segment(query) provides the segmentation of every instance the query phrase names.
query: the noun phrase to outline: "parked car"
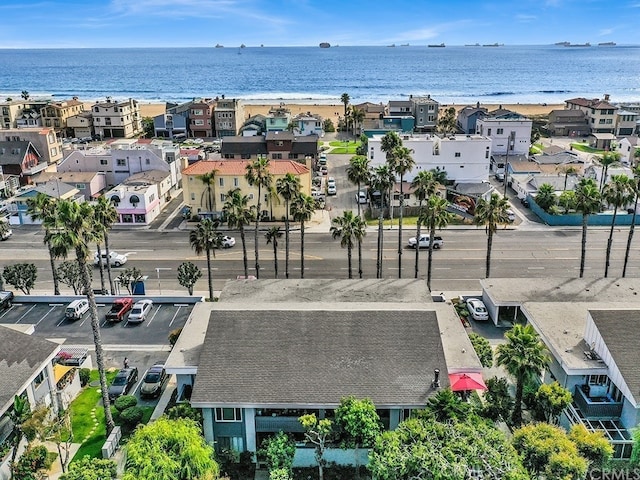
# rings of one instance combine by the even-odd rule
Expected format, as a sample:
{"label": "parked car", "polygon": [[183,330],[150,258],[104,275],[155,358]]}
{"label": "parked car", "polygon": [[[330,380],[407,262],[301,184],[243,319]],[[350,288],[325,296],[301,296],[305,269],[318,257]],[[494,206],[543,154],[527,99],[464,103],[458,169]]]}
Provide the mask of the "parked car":
{"label": "parked car", "polygon": [[529,200],[528,202],[527,198],[521,198],[520,201],[522,205],[526,208],[528,208],[530,207]]}
{"label": "parked car", "polygon": [[77,320],[81,318],[89,309],[89,301],[85,299],[73,300],[66,308],[65,311],[65,318],[73,320]]}
{"label": "parked car", "polygon": [[479,321],[485,321],[489,319],[489,315],[485,305],[481,300],[475,298],[471,298],[466,300],[467,307],[473,319]]}
{"label": "parked car", "polygon": [[329,184],[327,187],[327,194],[333,196],[335,196],[337,193],[337,189],[335,183],[333,184]]}
{"label": "parked car", "polygon": [[319,168],[319,172],[324,176],[326,176],[328,174],[328,170],[326,165],[324,165]]}
{"label": "parked car", "polygon": [[507,214],[509,222],[512,223],[515,221],[516,217],[514,211],[509,209],[508,211],[507,209]]}
{"label": "parked car", "polygon": [[[114,251],[109,251],[109,262],[111,266],[119,267],[127,262],[127,257]],[[106,265],[107,261],[107,254],[104,252],[102,252],[101,255],[103,265]],[[98,266],[99,262],[98,253],[96,252],[94,255],[94,265]]]}
{"label": "parked car", "polygon": [[[419,248],[429,248],[429,234],[420,234]],[[438,236],[434,236],[433,249],[437,249],[441,248],[444,244],[442,237]],[[408,242],[408,246],[411,248],[416,248],[417,241],[415,237],[411,237]]]}
{"label": "parked car", "polygon": [[109,312],[106,314],[106,320],[118,322],[122,321],[127,313],[132,309],[133,305],[133,299],[129,297],[116,298]]}
{"label": "parked car", "polygon": [[236,242],[235,238],[230,236],[223,236],[222,239],[222,247],[225,248],[230,248],[234,246],[235,246]]}
{"label": "parked car", "polygon": [[0,233],[0,240],[2,240],[3,241],[8,239],[12,234],[12,230],[9,228],[3,228]]}
{"label": "parked car", "polygon": [[128,322],[133,323],[140,323],[144,321],[147,317],[151,310],[153,306],[153,301],[149,299],[144,299],[136,302],[129,313]]}
{"label": "parked car", "polygon": [[122,368],[117,374],[108,390],[108,396],[111,401],[115,401],[119,396],[126,395],[135,384],[138,378],[138,370],[136,367]]}
{"label": "parked car", "polygon": [[368,200],[367,201],[367,196],[365,191],[359,191],[359,192],[355,194],[355,197],[356,203],[362,204],[366,204]]}
{"label": "parked car", "polygon": [[505,178],[504,174],[503,172],[499,172],[495,174],[495,177],[498,181],[503,182]]}
{"label": "parked car", "polygon": [[142,381],[140,388],[140,393],[141,397],[159,397],[162,391],[163,386],[168,377],[164,368],[164,362],[157,362],[148,370]]}
{"label": "parked car", "polygon": [[0,308],[4,309],[6,308],[10,308],[12,305],[12,301],[13,303],[14,296],[13,292],[9,291],[0,291]]}

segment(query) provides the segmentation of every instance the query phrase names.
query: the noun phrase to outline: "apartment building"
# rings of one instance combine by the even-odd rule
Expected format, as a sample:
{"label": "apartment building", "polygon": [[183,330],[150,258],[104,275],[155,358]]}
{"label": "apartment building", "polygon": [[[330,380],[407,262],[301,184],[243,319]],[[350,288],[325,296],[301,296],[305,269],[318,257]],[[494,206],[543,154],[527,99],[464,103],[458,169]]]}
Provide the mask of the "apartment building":
{"label": "apartment building", "polygon": [[191,137],[215,137],[214,110],[216,106],[216,100],[209,98],[204,98],[202,99],[194,100],[189,109],[189,128]]}
{"label": "apartment building", "polygon": [[21,126],[41,126],[40,117],[40,111],[48,102],[44,100],[27,100],[21,99],[19,100],[7,100],[0,103],[0,129],[7,129],[18,128]]}
{"label": "apartment building", "polygon": [[62,161],[63,157],[62,146],[59,137],[54,128],[40,127],[32,128],[16,128],[4,130],[0,133],[0,140],[9,141],[27,141],[33,144],[43,160],[49,165],[57,164]]}
{"label": "apartment building", "polygon": [[105,101],[94,104],[91,109],[94,123],[95,134],[103,138],[132,138],[142,131],[141,119],[139,105],[136,100],[130,99],[121,102],[115,101],[108,97]]}
{"label": "apartment building", "polygon": [[70,136],[73,132],[68,128],[67,123],[68,118],[80,114],[84,111],[84,104],[75,97],[73,99],[64,101],[48,103],[45,107],[40,110],[42,125],[46,127],[51,127],[55,129],[57,133],[62,135],[63,137]]}
{"label": "apartment building", "polygon": [[476,122],[476,134],[489,137],[492,141],[492,154],[503,155],[509,154],[510,155],[528,155],[531,142],[532,121],[529,119],[517,113],[504,110],[489,112],[489,116],[482,118],[478,118]]}
{"label": "apartment building", "polygon": [[415,130],[418,132],[434,132],[437,124],[440,103],[428,96],[414,97],[410,96],[413,114],[415,118]]}
{"label": "apartment building", "polygon": [[217,103],[214,108],[214,123],[216,136],[220,137],[233,136],[237,135],[244,121],[244,108],[241,100],[233,99],[225,99],[224,96],[216,101]]}

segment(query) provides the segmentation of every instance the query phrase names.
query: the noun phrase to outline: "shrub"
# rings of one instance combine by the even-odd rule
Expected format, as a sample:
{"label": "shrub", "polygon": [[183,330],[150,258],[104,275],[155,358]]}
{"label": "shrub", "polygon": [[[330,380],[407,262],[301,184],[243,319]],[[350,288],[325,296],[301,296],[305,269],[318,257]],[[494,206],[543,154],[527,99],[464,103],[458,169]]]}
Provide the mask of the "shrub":
{"label": "shrub", "polygon": [[137,406],[132,406],[120,412],[120,418],[124,425],[130,428],[134,428],[135,426],[139,424],[142,419],[144,414],[144,410]]}
{"label": "shrub", "polygon": [[35,476],[39,470],[50,468],[52,461],[49,457],[47,448],[43,445],[37,445],[26,450],[15,465],[13,478],[16,480],[34,480],[39,477]]}
{"label": "shrub", "polygon": [[187,418],[195,421],[200,424],[202,423],[202,416],[200,411],[192,407],[187,403],[181,403],[167,410],[166,414],[169,419],[174,420],[181,418]]}
{"label": "shrub", "polygon": [[79,372],[79,376],[81,384],[81,386],[85,386],[89,383],[90,377],[90,369],[86,368],[82,368]]}
{"label": "shrub", "polygon": [[177,341],[182,331],[182,328],[177,328],[179,329],[175,329],[170,332],[168,338],[169,344],[173,347]]}
{"label": "shrub", "polygon": [[138,401],[135,396],[131,395],[125,395],[118,397],[114,403],[114,407],[121,413],[125,410],[131,407],[135,407],[137,405]]}

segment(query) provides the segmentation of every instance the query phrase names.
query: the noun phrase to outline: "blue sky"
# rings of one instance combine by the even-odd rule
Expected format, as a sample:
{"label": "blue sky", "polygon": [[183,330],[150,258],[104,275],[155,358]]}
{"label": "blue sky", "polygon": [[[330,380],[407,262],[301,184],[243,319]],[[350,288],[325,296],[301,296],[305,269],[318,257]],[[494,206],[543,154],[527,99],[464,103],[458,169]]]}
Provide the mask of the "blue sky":
{"label": "blue sky", "polygon": [[231,47],[244,43],[248,46],[308,46],[325,41],[335,45],[385,45],[393,43],[419,45],[443,42],[451,46],[470,43],[543,44],[565,41],[576,43],[614,41],[620,44],[640,44],[640,0],[513,0],[507,1],[431,0],[187,0],[3,0],[0,4],[0,48],[30,48],[196,46],[209,47],[217,43]]}

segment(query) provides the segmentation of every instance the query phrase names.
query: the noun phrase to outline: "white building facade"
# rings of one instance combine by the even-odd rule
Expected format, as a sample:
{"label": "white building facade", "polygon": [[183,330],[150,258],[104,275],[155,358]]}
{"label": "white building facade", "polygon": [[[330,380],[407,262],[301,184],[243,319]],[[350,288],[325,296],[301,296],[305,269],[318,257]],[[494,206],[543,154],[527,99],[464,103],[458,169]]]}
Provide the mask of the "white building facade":
{"label": "white building facade", "polygon": [[509,145],[509,155],[528,155],[531,142],[532,120],[517,114],[507,114],[503,116],[479,118],[476,122],[476,134],[485,136],[490,138],[492,142],[492,153],[496,155],[507,155],[507,145]]}

